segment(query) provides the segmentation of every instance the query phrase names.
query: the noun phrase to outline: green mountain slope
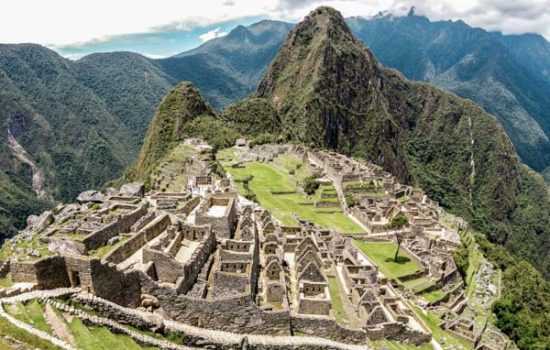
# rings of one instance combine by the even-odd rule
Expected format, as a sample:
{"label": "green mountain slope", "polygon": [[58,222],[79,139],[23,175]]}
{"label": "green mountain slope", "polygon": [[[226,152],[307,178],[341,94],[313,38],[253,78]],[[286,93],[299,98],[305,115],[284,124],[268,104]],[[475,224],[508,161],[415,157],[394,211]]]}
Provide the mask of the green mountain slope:
{"label": "green mountain slope", "polygon": [[[50,200],[71,201],[83,190],[101,186],[107,181],[119,176],[137,154],[144,132],[155,106],[171,85],[161,71],[145,57],[135,54],[121,53],[93,55],[76,62],[65,59],[54,52],[39,45],[23,44],[19,45],[0,45],[0,124],[1,128],[0,137],[0,195],[2,199],[0,215],[0,240],[22,227],[28,215],[52,204]],[[41,188],[50,203],[41,203],[31,186],[33,173],[26,162],[18,158],[8,143],[9,132],[36,167],[42,178]]]}
{"label": "green mountain slope", "polygon": [[403,17],[379,16],[372,19],[350,18],[348,22],[354,33],[368,45],[383,65],[397,69],[410,79],[427,81],[452,92],[462,97],[472,99],[499,120],[512,140],[523,161],[536,170],[541,171],[550,165],[550,118],[548,112],[550,105],[550,44],[543,37],[534,35],[511,36],[487,32],[478,28],[473,28],[460,21],[455,22],[449,21],[431,22],[426,18],[411,14]]}
{"label": "green mountain slope", "polygon": [[151,118],[162,97],[175,85],[184,80],[191,80],[204,92],[205,96],[216,109],[220,109],[252,92],[265,69],[288,33],[292,25],[281,22],[264,21],[247,27],[238,27],[224,38],[213,40],[196,49],[171,58],[154,60],[135,53],[123,52],[93,54],[76,61],[67,60],[47,48],[36,45],[0,45],[0,117],[0,199],[0,240],[23,226],[27,216],[38,211],[43,207],[31,188],[32,172],[26,165],[16,158],[8,147],[7,134],[9,129],[14,137],[44,174],[44,189],[51,198],[62,201],[72,200],[81,191],[102,185],[107,181],[118,177],[138,153]]}

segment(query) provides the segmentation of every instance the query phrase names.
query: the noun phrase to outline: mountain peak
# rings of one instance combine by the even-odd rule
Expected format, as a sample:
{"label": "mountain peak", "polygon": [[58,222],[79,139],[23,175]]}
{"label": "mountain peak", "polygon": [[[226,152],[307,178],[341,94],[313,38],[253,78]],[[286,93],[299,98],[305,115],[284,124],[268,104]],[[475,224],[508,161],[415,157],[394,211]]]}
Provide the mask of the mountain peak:
{"label": "mountain peak", "polygon": [[330,32],[348,34],[352,37],[351,31],[347,25],[344,18],[340,12],[331,7],[325,6],[321,6],[310,12],[308,16],[305,17],[303,21],[296,26],[295,32],[299,32],[308,30],[315,32],[313,33],[332,31]]}
{"label": "mountain peak", "polygon": [[148,175],[148,173],[157,162],[180,141],[185,137],[188,123],[202,116],[215,116],[214,112],[201,95],[198,89],[190,82],[184,81],[179,84],[170,91],[164,98],[160,104],[151,123],[147,132],[141,152],[135,167],[135,173]]}

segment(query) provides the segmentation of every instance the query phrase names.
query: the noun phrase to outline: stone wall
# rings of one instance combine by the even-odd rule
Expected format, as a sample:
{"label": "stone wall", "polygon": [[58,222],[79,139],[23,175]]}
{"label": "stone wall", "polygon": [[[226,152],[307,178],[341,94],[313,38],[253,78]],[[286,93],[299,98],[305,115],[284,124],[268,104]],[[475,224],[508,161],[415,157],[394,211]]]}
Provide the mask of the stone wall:
{"label": "stone wall", "polygon": [[90,263],[92,273],[93,289],[93,293],[98,296],[124,306],[133,307],[139,306],[141,302],[141,291],[140,278],[141,272],[134,270],[124,272],[117,270],[115,265],[111,264],[105,264],[97,259],[92,259]]}
{"label": "stone wall", "polygon": [[49,289],[71,286],[68,277],[64,258],[60,256],[54,256],[35,261],[11,262],[10,270],[12,275],[12,280],[15,282],[25,282],[36,283],[38,288]]}
{"label": "stone wall", "polygon": [[191,257],[184,267],[184,272],[183,279],[177,286],[178,293],[186,294],[193,285],[205,264],[209,260],[210,256],[216,249],[216,239],[213,232],[209,230],[208,234],[203,237],[203,239],[193,253]]}
{"label": "stone wall", "polygon": [[327,298],[320,299],[314,298],[309,298],[305,297],[301,292],[300,295],[298,308],[298,312],[302,314],[319,315],[329,315],[331,306],[331,301]]}
{"label": "stone wall", "polygon": [[157,297],[160,305],[167,316],[177,321],[195,326],[240,333],[283,335],[290,335],[290,316],[289,311],[266,311],[257,306],[248,294],[227,298],[212,300],[189,297],[183,294],[178,294],[176,290],[159,285],[142,273],[142,291]]}
{"label": "stone wall", "polygon": [[160,282],[170,283],[175,284],[180,277],[184,275],[184,266],[180,263],[175,260],[172,256],[167,253],[158,250],[145,247],[142,252],[143,254],[143,263],[154,262],[154,265],[157,277]]}
{"label": "stone wall", "polygon": [[366,340],[366,332],[363,330],[354,330],[339,325],[335,320],[321,317],[308,317],[293,314],[291,317],[292,330],[311,335],[321,335],[326,338],[338,341],[355,344],[365,344]]}
{"label": "stone wall", "polygon": [[67,273],[65,259],[61,256],[54,256],[46,259],[42,259],[36,262],[35,267],[37,278],[38,288],[43,289],[51,289],[65,287],[69,287],[70,285],[69,277]]}
{"label": "stone wall", "polygon": [[105,245],[113,237],[123,232],[128,232],[133,224],[140,218],[146,214],[148,205],[147,203],[143,203],[136,209],[126,214],[121,215],[118,219],[96,231],[93,232],[83,239],[83,243],[87,251],[93,250]]}
{"label": "stone wall", "polygon": [[130,231],[133,232],[137,232],[139,231],[148,224],[156,218],[156,215],[154,211],[150,211],[152,212],[149,212],[139,219],[131,226]]}
{"label": "stone wall", "polygon": [[166,229],[171,222],[169,215],[166,214],[156,218],[142,229],[107,255],[103,260],[117,264],[123,261],[129,257],[151,240],[156,237]]}
{"label": "stone wall", "polygon": [[[217,239],[230,238],[232,232],[235,227],[237,219],[236,216],[236,210],[235,199],[223,197],[219,198],[215,197],[211,197],[197,210],[195,220],[196,225],[210,225],[212,230],[216,235]],[[223,217],[212,217],[207,215],[208,209],[213,205],[222,205],[226,207]]]}
{"label": "stone wall", "polygon": [[214,271],[214,284],[212,290],[212,298],[218,298],[222,297],[248,293],[250,295],[250,276],[246,273],[231,273],[218,271]]}
{"label": "stone wall", "polygon": [[367,334],[370,339],[374,340],[386,338],[386,339],[410,343],[418,346],[424,343],[430,342],[432,337],[431,333],[427,333],[416,330],[414,330],[402,323],[392,322],[384,323],[375,327],[366,329]]}
{"label": "stone wall", "polygon": [[18,282],[22,282],[37,283],[36,271],[34,266],[36,262],[30,261],[21,261],[23,262],[16,261],[12,261],[10,268],[11,273],[13,282],[17,283]]}
{"label": "stone wall", "polygon": [[185,203],[182,209],[181,209],[184,215],[185,214],[186,216],[190,214],[190,213],[200,202],[200,197],[193,197],[192,199]]}
{"label": "stone wall", "polygon": [[177,349],[183,349],[187,346],[217,350],[235,349],[262,350],[334,350],[338,349],[357,350],[366,350],[364,343],[359,346],[334,342],[327,339],[316,337],[296,337],[241,334],[198,328],[194,326],[177,322],[163,318],[158,315],[132,309],[124,308],[112,303],[90,295],[78,294],[74,298],[79,304],[86,305],[96,311],[100,312],[103,316],[115,321],[122,325],[129,325],[137,328],[161,331],[182,335],[184,345],[177,346]]}

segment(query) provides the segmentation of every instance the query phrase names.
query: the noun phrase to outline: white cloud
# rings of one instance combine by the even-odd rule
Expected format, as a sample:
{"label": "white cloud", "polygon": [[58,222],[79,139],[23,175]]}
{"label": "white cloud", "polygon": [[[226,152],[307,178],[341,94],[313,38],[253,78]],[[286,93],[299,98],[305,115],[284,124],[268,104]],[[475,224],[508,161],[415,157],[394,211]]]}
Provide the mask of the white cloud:
{"label": "white cloud", "polygon": [[254,16],[291,21],[299,21],[312,9],[320,5],[328,5],[337,8],[346,16],[369,16],[388,9],[393,12],[405,11],[413,5],[417,7],[417,13],[426,15],[433,19],[461,19],[474,26],[479,26],[489,30],[500,30],[506,33],[536,32],[550,38],[550,0],[516,0],[512,1],[490,0],[335,0],[328,1],[310,0],[206,0],[197,1],[165,0],[148,1],[142,0],[79,0],[19,0],[15,1],[3,1],[0,13],[0,42],[33,42],[43,44],[61,45],[98,39],[104,39],[115,35],[154,32],[168,27],[188,30],[199,27],[215,26],[224,21]]}
{"label": "white cloud", "polygon": [[203,34],[198,37],[204,42],[208,41],[212,39],[222,37],[228,34],[228,32],[221,31],[221,28],[219,27],[216,28]]}

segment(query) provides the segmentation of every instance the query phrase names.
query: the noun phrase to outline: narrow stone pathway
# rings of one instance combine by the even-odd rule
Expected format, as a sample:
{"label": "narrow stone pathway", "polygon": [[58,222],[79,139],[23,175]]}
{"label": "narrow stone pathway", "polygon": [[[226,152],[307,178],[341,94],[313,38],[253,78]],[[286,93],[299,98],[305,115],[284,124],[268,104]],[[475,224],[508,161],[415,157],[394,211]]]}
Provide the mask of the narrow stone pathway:
{"label": "narrow stone pathway", "polygon": [[45,314],[46,320],[50,326],[57,337],[62,340],[76,347],[76,340],[64,321],[58,317],[51,304],[52,303],[46,303],[45,310]]}

